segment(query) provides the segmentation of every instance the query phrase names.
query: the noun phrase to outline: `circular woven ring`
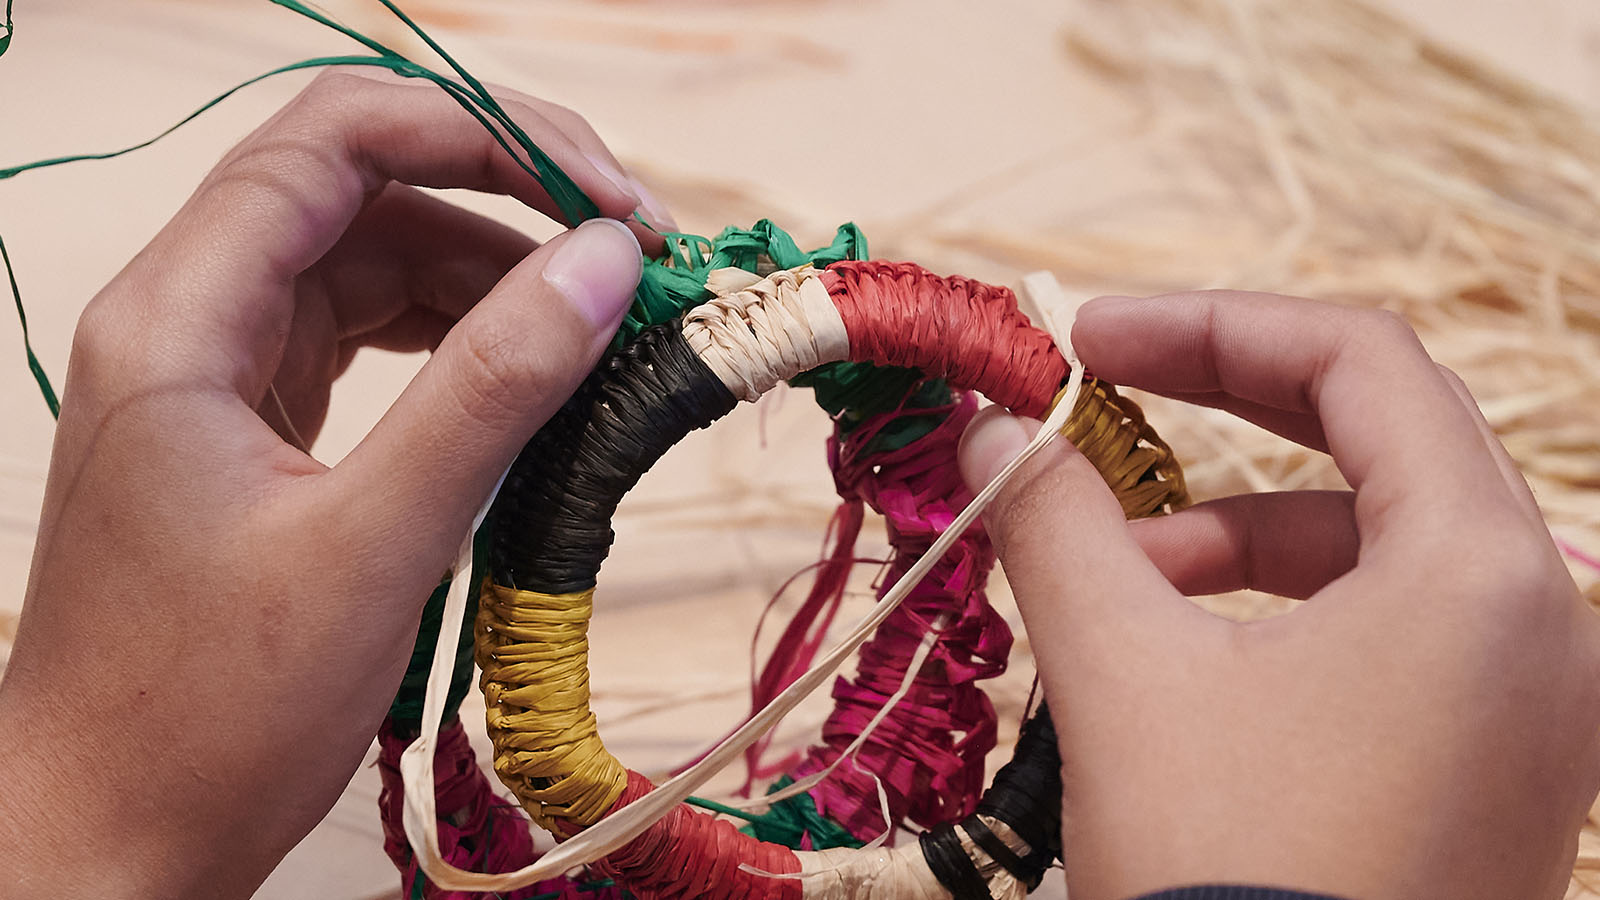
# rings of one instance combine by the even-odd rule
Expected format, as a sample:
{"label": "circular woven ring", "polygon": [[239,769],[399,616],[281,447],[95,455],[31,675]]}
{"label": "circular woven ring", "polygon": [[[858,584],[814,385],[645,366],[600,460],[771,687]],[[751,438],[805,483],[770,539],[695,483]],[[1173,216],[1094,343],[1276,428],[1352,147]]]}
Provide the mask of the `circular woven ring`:
{"label": "circular woven ring", "polygon": [[[739,270],[713,272],[706,285],[717,297],[670,322],[651,326],[610,356],[526,447],[512,467],[491,513],[490,574],[480,599],[474,637],[497,773],[536,822],[560,838],[569,837],[651,790],[651,783],[606,752],[589,706],[586,631],[598,572],[612,541],[611,520],[622,497],[670,446],[777,384],[823,364],[847,361],[913,368],[1029,416],[1043,415],[1057,395],[1067,367],[1048,336],[1026,322],[1009,290],[897,263],[845,261],[820,269],[779,270],[763,278]],[[644,897],[1018,897],[1034,886],[1053,859],[1059,818],[1055,747],[1048,717],[1040,713],[1026,727],[1016,755],[966,820],[928,831],[918,844],[888,849],[798,851],[742,834],[730,824],[682,806],[594,867]],[[1187,502],[1181,473],[1169,449],[1112,386],[1089,378],[1064,433],[1102,472],[1131,518],[1178,508]]]}

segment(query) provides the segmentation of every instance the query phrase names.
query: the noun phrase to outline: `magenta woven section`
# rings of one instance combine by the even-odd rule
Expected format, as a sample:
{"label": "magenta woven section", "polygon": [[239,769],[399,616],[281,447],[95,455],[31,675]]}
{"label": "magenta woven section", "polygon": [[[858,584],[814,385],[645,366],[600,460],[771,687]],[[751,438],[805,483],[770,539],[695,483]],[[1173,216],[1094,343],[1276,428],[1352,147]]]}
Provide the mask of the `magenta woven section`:
{"label": "magenta woven section", "polygon": [[[847,748],[897,689],[925,632],[943,614],[948,621],[910,690],[855,755],[810,792],[820,812],[865,841],[906,819],[926,829],[971,815],[984,786],[984,757],[996,744],[996,716],[991,702],[976,682],[1003,673],[1014,638],[1008,625],[986,600],[985,585],[995,557],[982,527],[974,524],[859,651],[857,677],[837,679],[833,689],[835,708],[823,727],[822,743],[812,747],[791,774],[797,779],[825,768]],[[956,469],[956,445],[977,408],[975,394],[963,394],[936,430],[899,450],[869,454],[862,451],[893,414],[858,425],[845,442],[831,441],[829,457],[840,495],[847,503],[863,502],[885,517],[893,558],[878,587],[880,597],[922,555],[972,498]],[[874,774],[885,789],[892,823],[883,822]]]}
{"label": "magenta woven section", "polygon": [[[531,822],[518,807],[496,795],[479,765],[458,717],[442,726],[435,758],[435,776],[441,856],[453,866],[471,871],[497,873],[519,869],[537,859],[530,833]],[[509,893],[490,895],[474,892],[446,891],[428,884],[417,866],[403,830],[403,793],[398,761],[409,741],[394,734],[392,720],[385,718],[379,733],[380,754],[378,764],[382,789],[379,800],[384,836],[384,850],[401,873],[404,898],[424,897],[430,900],[474,900],[494,896],[509,900],[621,900],[622,890],[616,886],[591,887],[586,879],[561,878],[546,880]]]}

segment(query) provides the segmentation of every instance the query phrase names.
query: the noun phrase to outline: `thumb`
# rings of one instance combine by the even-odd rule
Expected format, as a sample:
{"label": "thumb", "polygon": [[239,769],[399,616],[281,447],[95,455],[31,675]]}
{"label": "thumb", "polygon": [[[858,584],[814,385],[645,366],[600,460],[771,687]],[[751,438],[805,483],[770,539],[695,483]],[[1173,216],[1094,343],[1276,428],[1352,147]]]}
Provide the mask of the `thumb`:
{"label": "thumb", "polygon": [[559,409],[594,366],[618,326],[640,279],[642,260],[639,244],[626,227],[610,219],[593,219],[547,243],[518,264],[450,331],[426,364],[366,438],[330,474],[346,479],[338,495],[358,513],[352,520],[361,537],[383,536],[427,557],[437,547],[440,559],[417,560],[438,570],[438,561],[450,558],[473,515],[529,438]]}
{"label": "thumb", "polygon": [[[1066,440],[1058,438],[1021,467],[983,513],[984,522],[1036,648],[1069,645],[1080,648],[1099,637],[1124,634],[1128,622],[1189,606],[1146,556],[1130,532],[1119,502],[1094,466]],[[968,426],[957,455],[962,474],[971,491],[980,491],[1025,447],[1042,425],[1036,420],[1014,416],[994,405],[980,412]],[[1041,668],[1049,661],[1040,653]],[[1063,651],[1050,656],[1073,656]]]}

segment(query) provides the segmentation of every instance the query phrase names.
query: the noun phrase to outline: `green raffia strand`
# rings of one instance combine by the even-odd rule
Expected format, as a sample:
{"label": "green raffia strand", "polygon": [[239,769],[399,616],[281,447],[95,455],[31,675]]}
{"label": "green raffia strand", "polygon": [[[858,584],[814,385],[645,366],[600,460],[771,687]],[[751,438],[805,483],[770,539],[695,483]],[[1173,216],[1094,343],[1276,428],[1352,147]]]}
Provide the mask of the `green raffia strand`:
{"label": "green raffia strand", "polygon": [[[434,649],[442,623],[443,608],[450,583],[448,577],[435,588],[423,610],[416,639],[406,671],[388,712],[401,731],[408,733],[419,730],[426,686]],[[455,713],[470,687],[473,673],[473,637],[470,625],[476,615],[476,598],[472,598],[457,647],[450,688],[442,721],[447,722]]]}
{"label": "green raffia strand", "polygon": [[[380,1],[464,77],[466,84],[455,81],[354,30],[332,20],[296,0],[268,0],[278,5],[338,32],[374,51],[376,55],[341,55],[312,58],[272,69],[226,90],[155,137],[116,151],[57,157],[0,170],[0,180],[25,171],[78,161],[114,158],[148,146],[165,137],[240,90],[268,78],[293,71],[332,66],[366,66],[386,69],[402,76],[427,80],[441,88],[483,126],[516,163],[543,187],[569,222],[576,223],[599,215],[597,206],[532,140],[489,93],[417,25],[388,0]],[[503,127],[528,158],[519,155],[500,131]]]}
{"label": "green raffia strand", "polygon": [[755,272],[764,258],[777,268],[787,269],[809,264],[819,268],[846,259],[866,259],[867,242],[859,227],[850,222],[839,227],[831,244],[808,252],[800,249],[789,234],[765,218],[747,230],[730,226],[714,239],[680,233],[664,232],[668,254],[646,265],[633,303],[625,317],[613,346],[619,347],[646,327],[672,319],[688,309],[711,298],[704,285],[711,270],[733,267]]}
{"label": "green raffia strand", "polygon": [[[483,126],[510,157],[545,189],[567,221],[574,224],[598,216],[596,205],[532,140],[490,94],[487,89],[390,0],[379,1],[442,58],[462,79],[462,83],[440,74],[369,37],[336,22],[297,0],[268,0],[273,3],[338,32],[372,50],[376,56],[348,55],[317,57],[275,68],[226,90],[172,126],[149,139],[118,150],[56,157],[0,169],[0,181],[27,171],[81,161],[114,158],[154,144],[240,90],[272,76],[300,70],[332,66],[366,66],[384,68],[402,76],[427,80],[438,86]],[[59,411],[52,388],[27,340],[22,302],[13,275],[11,280],[19,318],[24,320],[24,338],[30,367],[53,414]],[[4,36],[0,36],[0,54],[9,47],[13,29],[11,18],[12,0],[7,0]],[[524,154],[520,156],[507,139],[507,133]],[[11,274],[10,260],[5,258],[6,271]]]}
{"label": "green raffia strand", "polygon": [[[764,841],[799,850],[808,836],[811,849],[819,850],[840,847],[859,848],[864,844],[842,826],[822,816],[807,792],[773,803],[766,813],[757,815],[699,798],[689,798],[689,804],[739,818],[748,823],[740,832]],[[769,787],[768,794],[776,792],[793,783],[793,779],[786,775]]]}
{"label": "green raffia strand", "polygon": [[[637,294],[613,344],[618,347],[645,327],[666,321],[711,298],[704,285],[711,270],[733,266],[754,273],[763,262],[782,270],[809,264],[821,268],[840,260],[868,258],[866,238],[853,222],[840,226],[829,246],[803,252],[789,234],[766,218],[748,229],[729,227],[713,239],[681,233],[666,233],[667,255],[646,265]],[[927,380],[917,370],[860,363],[838,362],[818,367],[789,381],[792,385],[813,387],[818,403],[837,420],[844,434],[868,417],[905,408],[937,407],[950,403],[950,391],[942,380]],[[869,452],[898,449],[928,433],[938,424],[932,416],[906,416],[891,423],[870,443]]]}
{"label": "green raffia strand", "polygon": [[[416,639],[407,667],[388,714],[403,730],[420,731],[423,703],[434,650],[442,623],[444,606],[451,579],[446,577],[433,591],[423,610]],[[477,614],[478,598],[475,592],[470,592],[466,611],[457,642],[450,687],[441,720],[441,727],[455,716],[472,685],[475,661],[473,625]],[[492,532],[486,523],[475,536],[471,578],[473,584],[483,584]]]}
{"label": "green raffia strand", "polygon": [[[816,402],[834,418],[843,437],[869,416],[898,411],[913,413],[917,410],[943,407],[952,402],[953,394],[943,378],[927,378],[917,369],[844,362],[816,368],[791,379],[790,385],[813,388]],[[898,450],[931,432],[941,420],[936,415],[912,415],[899,416],[887,424],[870,441],[864,452],[874,453]]]}
{"label": "green raffia strand", "polygon": [[[799,850],[808,835],[810,839],[810,849],[826,849],[838,847],[858,848],[864,844],[838,824],[821,816],[809,794],[803,793],[771,804],[765,814],[755,814],[707,799],[691,796],[685,801],[690,805],[743,820],[748,823],[740,832],[764,841]],[[774,793],[793,783],[793,779],[786,775],[768,789],[768,793]]]}
{"label": "green raffia strand", "polygon": [[31,344],[26,316],[15,275],[3,238],[0,238],[0,260],[3,260],[20,324],[25,352],[28,366],[53,417],[59,418],[60,406],[57,396]]}

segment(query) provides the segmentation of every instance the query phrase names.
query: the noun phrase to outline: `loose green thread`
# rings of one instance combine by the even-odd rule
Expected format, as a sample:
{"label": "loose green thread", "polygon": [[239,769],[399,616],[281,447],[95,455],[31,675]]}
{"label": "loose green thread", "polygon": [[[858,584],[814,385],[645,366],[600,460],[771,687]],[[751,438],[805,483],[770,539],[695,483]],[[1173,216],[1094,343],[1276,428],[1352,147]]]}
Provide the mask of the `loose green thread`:
{"label": "loose green thread", "polygon": [[12,17],[12,0],[7,0],[5,14],[5,20],[3,26],[4,34],[0,36],[0,55],[3,55],[9,47],[14,29]]}
{"label": "loose green thread", "polygon": [[[809,793],[802,793],[771,804],[767,812],[758,815],[700,798],[689,797],[689,804],[738,818],[748,822],[741,832],[763,841],[798,849],[818,850],[839,847],[859,848],[864,844],[842,826],[822,816],[818,811]],[[792,777],[784,776],[767,790],[770,795],[793,783]]]}
{"label": "loose green thread", "polygon": [[[570,224],[574,224],[598,216],[598,207],[533,141],[486,89],[418,25],[389,0],[379,1],[431,48],[462,78],[462,83],[446,77],[367,36],[333,20],[295,0],[269,0],[273,3],[344,35],[373,51],[376,56],[344,55],[317,57],[281,66],[247,80],[219,94],[175,124],[151,138],[117,150],[55,157],[0,169],[0,181],[24,172],[81,161],[111,159],[151,146],[246,87],[276,75],[301,70],[332,66],[363,66],[383,68],[407,78],[430,80],[468,112],[515,162],[541,185]],[[4,261],[23,332],[29,367],[53,415],[59,418],[59,402],[28,338],[24,308],[8,254]],[[12,0],[7,0],[4,33],[0,38],[0,54],[8,50],[13,32]],[[511,141],[524,152],[520,156]]]}
{"label": "loose green thread", "polygon": [[[864,843],[843,827],[820,815],[809,793],[803,793],[771,804],[766,813],[756,814],[708,799],[691,796],[685,802],[691,805],[748,822],[741,832],[762,841],[801,850],[807,844],[814,850],[844,847],[859,848]],[[785,776],[768,788],[769,795],[793,783],[792,777]]]}
{"label": "loose green thread", "polygon": [[[25,311],[11,261],[2,237],[0,239],[0,260],[3,260],[19,320],[28,367],[53,417],[59,419],[60,403],[48,377],[32,346]],[[0,43],[0,52],[3,52],[4,45]],[[9,5],[7,14],[9,20]],[[9,39],[9,32],[5,37]]]}

